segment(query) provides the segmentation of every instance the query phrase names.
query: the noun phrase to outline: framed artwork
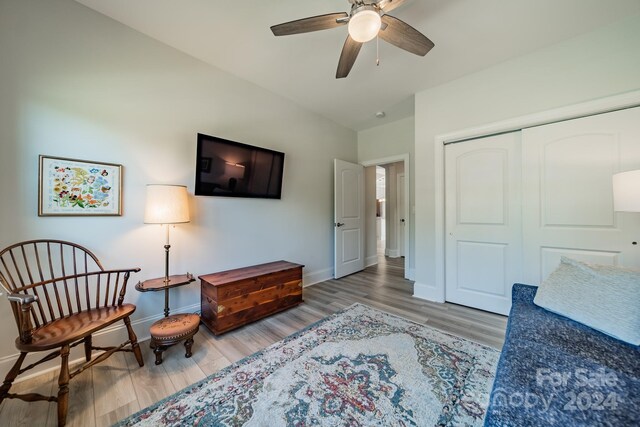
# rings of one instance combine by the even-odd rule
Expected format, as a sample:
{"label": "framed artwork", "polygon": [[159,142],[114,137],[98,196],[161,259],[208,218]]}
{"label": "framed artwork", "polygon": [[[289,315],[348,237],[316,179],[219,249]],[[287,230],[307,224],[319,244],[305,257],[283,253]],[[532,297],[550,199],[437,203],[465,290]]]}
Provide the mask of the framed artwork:
{"label": "framed artwork", "polygon": [[40,155],[39,162],[38,216],[122,216],[122,165]]}

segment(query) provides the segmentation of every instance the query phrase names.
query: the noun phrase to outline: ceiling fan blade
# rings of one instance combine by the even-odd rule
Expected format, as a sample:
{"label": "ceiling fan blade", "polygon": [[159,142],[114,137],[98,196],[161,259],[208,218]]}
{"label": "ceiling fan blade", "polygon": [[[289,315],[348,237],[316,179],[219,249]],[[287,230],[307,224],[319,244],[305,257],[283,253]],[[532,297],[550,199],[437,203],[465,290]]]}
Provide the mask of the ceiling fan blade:
{"label": "ceiling fan blade", "polygon": [[350,35],[348,35],[341,53],[336,73],[336,79],[345,78],[349,73],[355,62],[363,43],[358,42],[352,39]]}
{"label": "ceiling fan blade", "polygon": [[329,29],[347,24],[347,20],[338,22],[337,20],[340,19],[348,18],[349,15],[345,12],[340,13],[335,13],[322,15],[296,20],[272,26],[271,29],[275,36],[279,36],[297,34]]}
{"label": "ceiling fan blade", "polygon": [[387,24],[387,27],[379,32],[379,37],[387,42],[412,53],[422,56],[426,55],[435,45],[432,41],[421,33],[403,21],[389,15],[383,15],[381,19],[384,24]]}
{"label": "ceiling fan blade", "polygon": [[377,5],[386,13],[387,13],[395,9],[405,3],[406,0],[383,0]]}

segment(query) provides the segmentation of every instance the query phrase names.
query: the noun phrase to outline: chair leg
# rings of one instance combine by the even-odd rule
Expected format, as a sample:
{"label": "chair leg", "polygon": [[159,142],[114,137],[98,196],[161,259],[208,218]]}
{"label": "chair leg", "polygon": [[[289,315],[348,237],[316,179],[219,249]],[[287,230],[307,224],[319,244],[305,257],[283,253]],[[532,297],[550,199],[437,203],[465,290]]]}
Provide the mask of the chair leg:
{"label": "chair leg", "polygon": [[58,426],[65,426],[68,408],[69,387],[68,386],[70,378],[69,373],[69,367],[68,362],[70,349],[69,345],[65,345],[60,349],[61,363],[61,368],[58,382],[59,386],[57,406],[58,412]]}
{"label": "chair leg", "polygon": [[85,337],[84,342],[85,358],[88,363],[91,360],[92,348],[92,337],[90,334],[89,336]]}
{"label": "chair leg", "polygon": [[123,319],[127,329],[129,338],[131,342],[132,349],[136,359],[140,367],[144,366],[144,362],[142,354],[139,345],[137,341],[137,337],[131,325],[129,317]]}
{"label": "chair leg", "polygon": [[21,352],[17,360],[11,370],[7,374],[5,378],[4,382],[0,388],[0,404],[5,399],[11,387],[13,382],[18,375],[23,362],[27,354],[26,352]]}

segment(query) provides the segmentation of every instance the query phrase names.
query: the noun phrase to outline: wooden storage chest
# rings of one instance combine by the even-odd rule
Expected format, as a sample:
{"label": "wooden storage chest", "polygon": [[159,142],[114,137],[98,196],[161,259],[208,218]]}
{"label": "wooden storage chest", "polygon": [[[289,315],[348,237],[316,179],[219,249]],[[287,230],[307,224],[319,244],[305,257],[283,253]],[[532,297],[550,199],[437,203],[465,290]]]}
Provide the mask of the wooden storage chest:
{"label": "wooden storage chest", "polygon": [[303,302],[302,295],[302,273],[303,265],[281,261],[199,276],[201,283],[201,314],[202,322],[215,334],[220,334],[297,305]]}

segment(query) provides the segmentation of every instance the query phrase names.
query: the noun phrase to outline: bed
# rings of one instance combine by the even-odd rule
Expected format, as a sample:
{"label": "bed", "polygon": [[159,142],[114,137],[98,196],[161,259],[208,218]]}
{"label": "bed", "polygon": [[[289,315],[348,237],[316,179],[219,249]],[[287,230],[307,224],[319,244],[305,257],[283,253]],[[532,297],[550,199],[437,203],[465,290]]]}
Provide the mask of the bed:
{"label": "bed", "polygon": [[512,298],[513,302],[507,327],[506,338],[499,362],[484,426],[531,426],[535,425],[556,426],[640,426],[640,347],[618,340],[565,317],[553,313],[535,305],[533,301],[538,288],[521,284],[514,284]]}

